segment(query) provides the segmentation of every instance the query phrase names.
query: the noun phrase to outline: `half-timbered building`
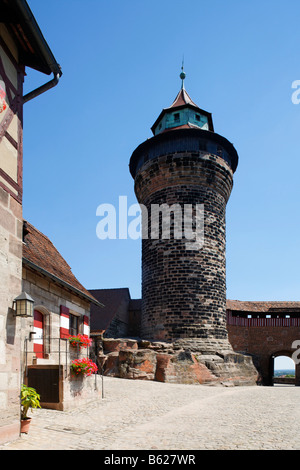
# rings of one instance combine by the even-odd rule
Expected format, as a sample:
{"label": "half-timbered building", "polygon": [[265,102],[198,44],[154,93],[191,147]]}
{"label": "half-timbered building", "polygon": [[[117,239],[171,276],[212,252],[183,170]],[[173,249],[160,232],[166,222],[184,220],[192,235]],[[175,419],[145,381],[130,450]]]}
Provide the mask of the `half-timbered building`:
{"label": "half-timbered building", "polygon": [[[0,408],[0,443],[19,437],[20,421],[20,380],[22,333],[24,326],[24,319],[17,315],[16,300],[22,304],[22,265],[23,229],[22,206],[23,178],[23,104],[57,84],[61,74],[61,70],[43,36],[26,0],[0,0],[0,160],[0,280]],[[47,75],[54,75],[51,79],[46,79],[43,86],[23,96],[23,84],[27,66]]]}
{"label": "half-timbered building", "polygon": [[[0,0],[0,411],[0,444],[17,439],[20,434],[20,385],[25,382],[32,386],[37,385],[42,401],[49,402],[51,407],[63,409],[80,394],[76,385],[65,380],[68,375],[68,366],[71,359],[67,337],[71,334],[89,334],[89,315],[91,302],[97,302],[87,290],[79,283],[66,262],[47,237],[30,224],[23,221],[22,205],[23,185],[23,105],[57,85],[62,72],[38,25],[26,0]],[[27,66],[46,76],[44,84],[24,95],[23,85]]]}

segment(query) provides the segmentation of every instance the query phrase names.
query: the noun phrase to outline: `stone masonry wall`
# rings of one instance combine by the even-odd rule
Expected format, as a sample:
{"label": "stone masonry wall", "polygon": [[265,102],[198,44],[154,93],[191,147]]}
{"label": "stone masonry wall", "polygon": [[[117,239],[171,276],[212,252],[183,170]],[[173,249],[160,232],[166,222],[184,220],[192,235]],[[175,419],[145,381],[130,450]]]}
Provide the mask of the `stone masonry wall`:
{"label": "stone masonry wall", "polygon": [[[49,326],[49,353],[45,354],[45,358],[36,358],[34,351],[34,340],[27,342],[27,358],[26,358],[24,346],[24,339],[29,337],[29,332],[33,330],[33,318],[24,319],[22,338],[22,358],[23,364],[27,364],[31,368],[39,368],[46,369],[59,364],[61,369],[59,381],[59,402],[55,403],[46,403],[42,402],[42,407],[63,410],[73,409],[79,406],[87,403],[100,397],[100,388],[97,384],[99,378],[94,376],[86,377],[73,377],[70,371],[70,365],[72,360],[88,356],[88,352],[84,347],[81,351],[77,348],[72,348],[67,341],[60,339],[60,329],[61,325],[60,310],[61,305],[69,308],[72,313],[78,315],[82,320],[83,316],[90,316],[90,303],[42,275],[28,268],[23,268],[23,289],[31,295],[35,302],[35,309],[40,311],[43,315],[48,317],[47,323]],[[27,382],[25,367],[23,367],[23,381]],[[43,341],[47,340],[46,334]],[[38,386],[34,387],[38,390]]]}
{"label": "stone masonry wall", "polygon": [[[72,310],[82,318],[85,315],[89,317],[90,313],[90,304],[76,295],[56,284],[47,278],[27,268],[23,268],[23,289],[34,299],[35,303],[34,308],[44,314],[49,316],[49,335],[51,339],[50,346],[50,354],[48,358],[44,359],[38,359],[38,363],[58,364],[58,358],[60,331],[60,305],[64,306]],[[32,364],[33,360],[35,356],[33,352],[33,341],[27,343],[28,350],[27,359],[27,364]],[[29,331],[33,331],[33,317],[26,320],[26,327],[23,331],[23,338],[29,336]],[[23,360],[25,363],[24,349],[23,351]],[[64,345],[62,342],[61,347],[64,351]]]}
{"label": "stone masonry wall", "polygon": [[[246,327],[228,324],[228,332],[229,340],[235,352],[250,354],[252,355],[256,366],[260,374],[260,380],[263,385],[270,385],[272,382],[272,373],[271,366],[272,356],[286,355],[290,357],[295,353],[296,349],[292,347],[293,342],[297,340],[300,341],[300,334],[299,327],[279,327],[275,326],[257,327]],[[300,385],[300,367],[298,363],[296,367],[296,383]]]}
{"label": "stone masonry wall", "polygon": [[141,338],[163,341],[173,341],[180,338],[217,338],[221,340],[227,338],[226,319],[225,230],[225,216],[226,204],[232,188],[232,170],[222,158],[203,152],[194,153],[183,152],[159,157],[144,164],[137,174],[135,180],[135,190],[138,201],[148,207],[148,229],[151,230],[151,204],[180,204],[183,213],[184,204],[204,204],[204,246],[199,249],[186,249],[186,239],[175,239],[171,234],[171,239],[151,239],[150,235],[142,241],[142,305]]}
{"label": "stone masonry wall", "polygon": [[13,300],[21,293],[22,289],[21,277],[22,273],[22,206],[7,192],[0,187],[0,276],[1,280],[0,287],[0,412],[0,443],[17,438],[19,434],[20,422],[19,389],[20,391],[20,356],[21,350],[20,333],[22,326],[22,320],[14,315],[12,310],[13,304]]}

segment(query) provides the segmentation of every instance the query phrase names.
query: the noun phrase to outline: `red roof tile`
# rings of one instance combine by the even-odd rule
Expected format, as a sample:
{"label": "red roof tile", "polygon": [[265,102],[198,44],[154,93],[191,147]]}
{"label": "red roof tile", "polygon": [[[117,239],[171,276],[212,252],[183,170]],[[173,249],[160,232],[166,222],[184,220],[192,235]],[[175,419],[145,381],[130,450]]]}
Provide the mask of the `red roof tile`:
{"label": "red roof tile", "polygon": [[42,270],[44,274],[54,277],[74,290],[77,291],[87,297],[93,302],[98,302],[82,284],[77,279],[72,272],[70,267],[65,260],[52,243],[47,237],[28,222],[24,221],[25,231],[23,250],[23,263],[31,266],[33,269],[38,268]]}
{"label": "red roof tile", "polygon": [[198,129],[200,128],[196,125],[190,124],[192,123],[188,123],[186,124],[177,126],[177,127],[168,128],[163,130],[161,133],[169,132],[175,130],[177,131],[179,129],[184,129],[189,128]]}
{"label": "red roof tile", "polygon": [[227,300],[226,305],[226,309],[234,311],[257,312],[267,312],[283,310],[292,309],[300,309],[300,302],[294,301],[245,301],[231,300]]}
{"label": "red roof tile", "polygon": [[109,326],[116,314],[119,309],[123,307],[127,309],[130,301],[130,293],[128,288],[114,288],[110,289],[91,289],[90,291],[93,295],[100,302],[105,306],[100,309],[96,306],[91,306],[90,326],[92,331],[106,330]]}
{"label": "red roof tile", "polygon": [[184,105],[189,104],[198,108],[198,107],[192,100],[187,92],[183,87],[179,92],[174,101],[170,107],[171,108],[180,106]]}

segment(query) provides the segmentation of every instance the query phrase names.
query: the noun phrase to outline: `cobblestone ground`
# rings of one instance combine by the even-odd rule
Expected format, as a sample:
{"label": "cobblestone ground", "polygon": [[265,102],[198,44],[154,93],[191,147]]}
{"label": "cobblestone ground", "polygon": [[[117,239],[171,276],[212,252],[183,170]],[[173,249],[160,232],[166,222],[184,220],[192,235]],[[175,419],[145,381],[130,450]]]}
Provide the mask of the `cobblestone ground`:
{"label": "cobblestone ground", "polygon": [[33,419],[29,434],[22,434],[18,440],[0,447],[0,450],[182,450],[300,450],[300,436],[299,429],[300,415],[299,406],[300,388],[291,386],[257,387],[219,387],[169,384],[104,377],[104,397],[95,402],[78,409],[64,412],[42,409],[34,410],[31,414]]}

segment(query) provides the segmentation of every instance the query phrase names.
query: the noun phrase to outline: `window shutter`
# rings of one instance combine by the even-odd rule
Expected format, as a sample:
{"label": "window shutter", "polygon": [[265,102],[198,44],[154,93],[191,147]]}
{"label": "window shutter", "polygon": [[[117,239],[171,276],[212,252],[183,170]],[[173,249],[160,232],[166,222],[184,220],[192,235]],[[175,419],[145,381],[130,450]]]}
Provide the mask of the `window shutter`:
{"label": "window shutter", "polygon": [[44,315],[44,353],[49,355],[50,351],[50,314],[45,314],[47,315]]}
{"label": "window shutter", "polygon": [[67,338],[69,335],[69,308],[66,307],[61,305],[60,308],[60,338]]}
{"label": "window shutter", "polygon": [[83,334],[89,336],[90,331],[89,324],[89,317],[85,315],[84,314],[83,321]]}

